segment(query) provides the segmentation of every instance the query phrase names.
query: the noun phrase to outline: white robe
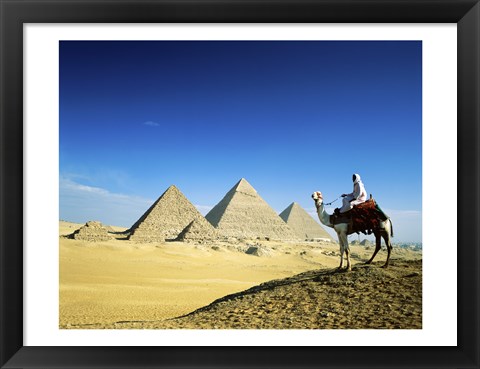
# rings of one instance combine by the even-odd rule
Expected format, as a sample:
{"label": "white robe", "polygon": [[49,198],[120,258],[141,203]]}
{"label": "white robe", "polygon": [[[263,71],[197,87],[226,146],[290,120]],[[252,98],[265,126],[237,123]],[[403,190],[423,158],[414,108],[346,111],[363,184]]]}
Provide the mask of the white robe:
{"label": "white robe", "polygon": [[365,202],[367,199],[367,194],[364,186],[361,180],[359,175],[356,175],[356,179],[354,183],[354,188],[352,193],[348,194],[343,199],[343,204],[340,210],[340,214],[348,211],[355,205]]}

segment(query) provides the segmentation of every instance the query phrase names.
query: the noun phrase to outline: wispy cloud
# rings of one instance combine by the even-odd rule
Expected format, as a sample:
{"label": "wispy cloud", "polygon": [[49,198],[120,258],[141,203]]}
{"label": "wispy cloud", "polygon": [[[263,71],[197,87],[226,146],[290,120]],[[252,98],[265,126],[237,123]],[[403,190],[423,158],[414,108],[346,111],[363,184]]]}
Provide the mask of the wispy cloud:
{"label": "wispy cloud", "polygon": [[160,124],[156,122],[152,121],[147,121],[142,124],[144,125],[153,127],[157,127],[161,125]]}
{"label": "wispy cloud", "polygon": [[391,216],[395,215],[400,216],[417,216],[417,217],[422,215],[422,211],[418,210],[402,210],[388,209],[384,209],[384,211],[385,213],[390,215]]}
{"label": "wispy cloud", "polygon": [[194,205],[200,213],[204,216],[213,208],[213,206],[205,205]]}
{"label": "wispy cloud", "polygon": [[79,192],[90,193],[102,195],[109,195],[109,192],[107,190],[97,187],[95,187],[79,184],[68,178],[62,177],[60,177],[60,189],[66,190],[74,192]]}
{"label": "wispy cloud", "polygon": [[[69,176],[60,176],[60,219],[81,223],[91,220],[97,220],[109,225],[122,226],[129,227],[152,205],[154,200],[112,192],[100,187],[85,185],[75,181]],[[201,214],[205,216],[214,206],[208,205],[198,205],[194,205]]]}
{"label": "wispy cloud", "polygon": [[116,193],[111,192],[103,188],[85,185],[61,176],[60,179],[60,218],[65,220],[82,223],[91,220],[98,220],[106,224],[127,227],[132,225],[149,207],[153,202],[152,200],[139,197]]}

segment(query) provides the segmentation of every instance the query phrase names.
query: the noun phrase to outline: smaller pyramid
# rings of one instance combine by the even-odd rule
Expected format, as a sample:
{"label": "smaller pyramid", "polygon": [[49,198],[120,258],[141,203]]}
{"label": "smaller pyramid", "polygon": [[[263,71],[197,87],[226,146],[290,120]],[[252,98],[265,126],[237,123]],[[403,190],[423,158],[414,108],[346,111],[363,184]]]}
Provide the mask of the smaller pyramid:
{"label": "smaller pyramid", "polygon": [[204,218],[197,218],[192,221],[179,235],[177,239],[179,241],[198,241],[210,241],[215,240],[219,238],[219,234],[211,224]]}
{"label": "smaller pyramid", "polygon": [[130,229],[130,233],[129,240],[143,243],[146,242],[162,242],[166,240],[175,240],[183,230],[194,220],[205,219],[195,207],[176,186],[171,185],[138,220]]}
{"label": "smaller pyramid", "polygon": [[296,234],[300,239],[325,239],[333,241],[332,237],[328,234],[324,228],[318,223],[297,203],[293,202],[279,215],[290,227]]}
{"label": "smaller pyramid", "polygon": [[112,236],[108,232],[107,228],[100,222],[96,221],[88,221],[85,225],[74,232],[69,236],[71,238],[84,241],[93,242],[106,241],[112,239]]}
{"label": "smaller pyramid", "polygon": [[245,252],[246,254],[261,257],[269,257],[273,254],[271,249],[261,246],[256,245],[254,246],[250,246]]}

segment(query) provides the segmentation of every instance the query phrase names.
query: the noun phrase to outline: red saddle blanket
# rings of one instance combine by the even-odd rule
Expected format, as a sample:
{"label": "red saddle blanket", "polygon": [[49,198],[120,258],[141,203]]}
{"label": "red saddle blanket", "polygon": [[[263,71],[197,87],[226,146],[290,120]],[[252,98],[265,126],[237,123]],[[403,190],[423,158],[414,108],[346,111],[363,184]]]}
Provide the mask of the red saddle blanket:
{"label": "red saddle blanket", "polygon": [[365,234],[370,234],[380,227],[380,223],[388,219],[385,213],[382,211],[373,198],[372,198],[362,203],[354,206],[350,211],[337,215],[333,214],[331,220],[333,224],[345,223],[349,223],[349,233],[357,233],[361,232]]}

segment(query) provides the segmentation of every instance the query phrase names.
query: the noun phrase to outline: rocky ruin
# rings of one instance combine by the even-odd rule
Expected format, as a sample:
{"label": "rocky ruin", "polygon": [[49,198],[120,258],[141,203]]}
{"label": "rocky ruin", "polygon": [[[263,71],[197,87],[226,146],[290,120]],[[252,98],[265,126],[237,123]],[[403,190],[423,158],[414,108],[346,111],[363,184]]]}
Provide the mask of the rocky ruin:
{"label": "rocky ruin", "polygon": [[109,233],[107,229],[101,222],[95,221],[88,221],[85,225],[74,232],[68,237],[77,240],[92,242],[107,241],[113,238]]}

